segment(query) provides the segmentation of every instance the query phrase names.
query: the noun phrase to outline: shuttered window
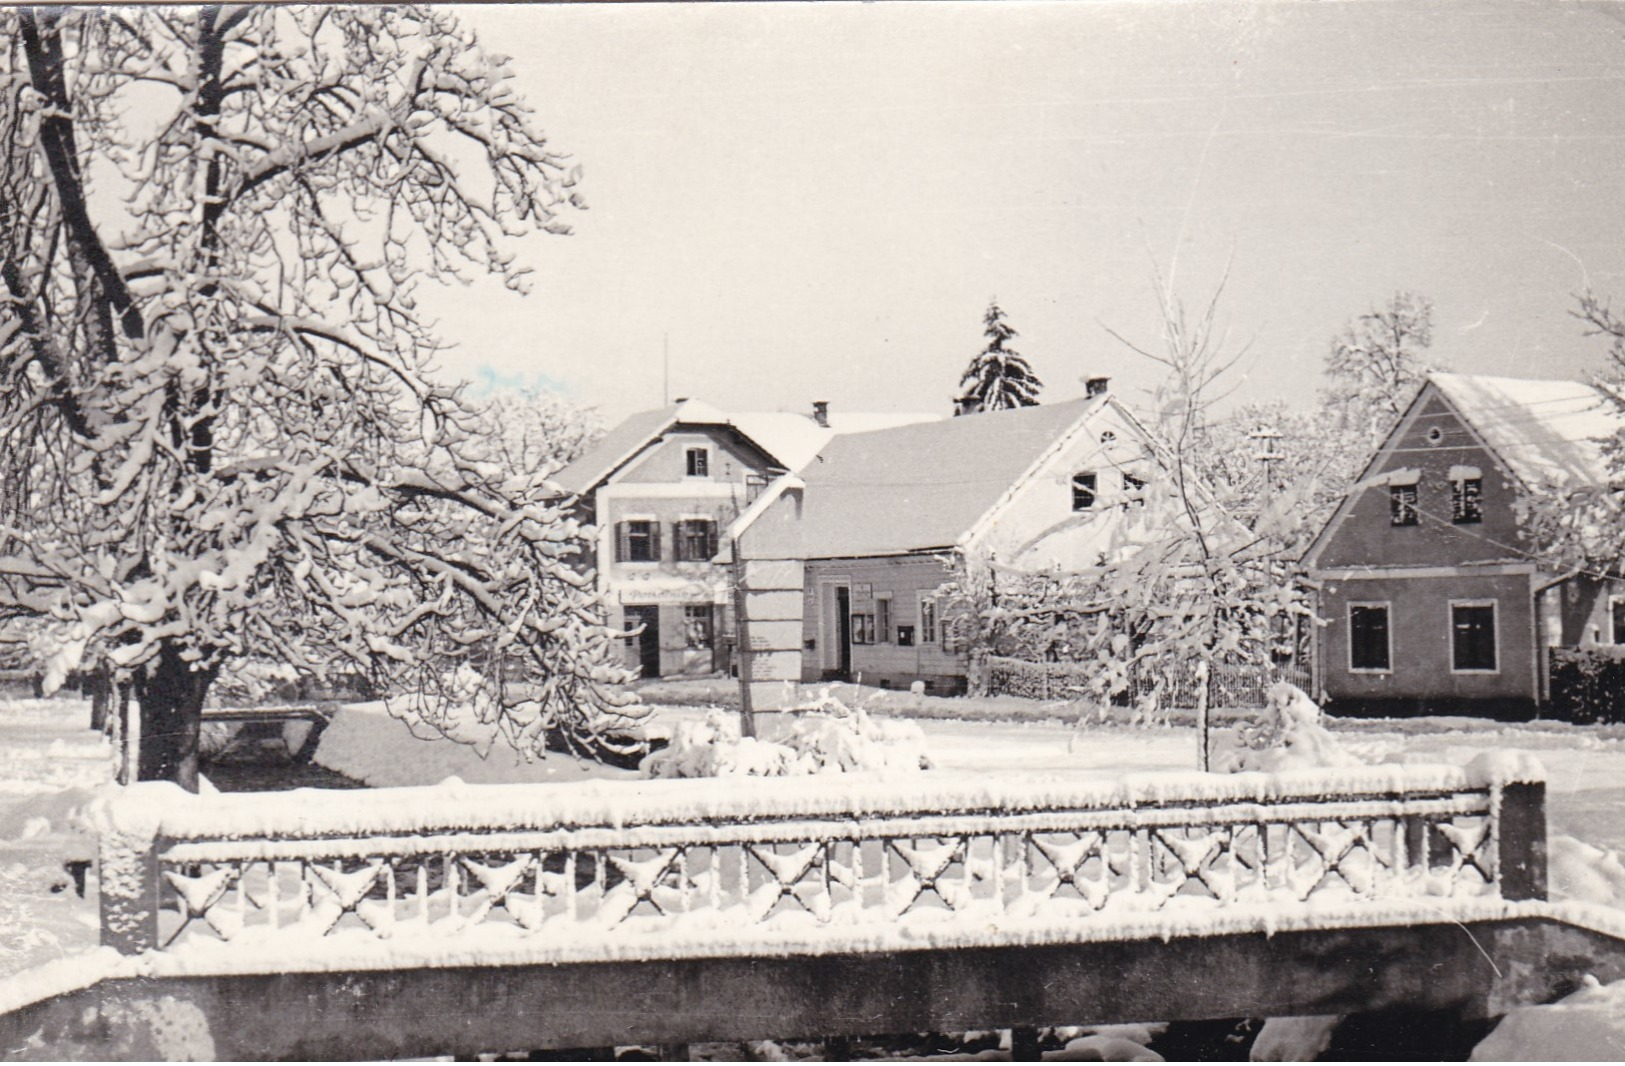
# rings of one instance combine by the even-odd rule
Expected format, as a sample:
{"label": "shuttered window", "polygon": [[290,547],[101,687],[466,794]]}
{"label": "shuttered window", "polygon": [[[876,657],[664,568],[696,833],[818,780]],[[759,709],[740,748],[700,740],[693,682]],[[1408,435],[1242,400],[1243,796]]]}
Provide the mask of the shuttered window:
{"label": "shuttered window", "polygon": [[676,524],[675,558],[680,561],[708,561],[716,555],[718,548],[717,522],[709,519],[685,519]]}
{"label": "shuttered window", "polygon": [[651,520],[630,520],[618,524],[616,561],[627,562],[650,562],[659,561],[661,557],[660,532],[659,523]]}

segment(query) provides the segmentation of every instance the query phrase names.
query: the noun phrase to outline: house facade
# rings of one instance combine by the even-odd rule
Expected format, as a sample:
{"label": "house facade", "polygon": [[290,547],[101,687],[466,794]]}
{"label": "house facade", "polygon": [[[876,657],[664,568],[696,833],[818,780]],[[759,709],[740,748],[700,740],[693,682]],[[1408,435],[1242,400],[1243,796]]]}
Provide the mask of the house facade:
{"label": "house facade", "polygon": [[807,415],[783,412],[727,414],[701,401],[685,400],[669,407],[632,416],[611,431],[593,449],[557,473],[552,480],[575,499],[577,516],[597,528],[590,564],[613,626],[633,632],[625,642],[628,665],[647,677],[695,675],[730,669],[735,644],[730,571],[713,561],[725,539],[725,531],[771,479],[803,465],[844,428],[864,429],[933,416],[924,415],[849,414],[832,419],[822,404]]}
{"label": "house facade", "polygon": [[1555,572],[1538,557],[1519,524],[1518,500],[1551,485],[1597,482],[1607,476],[1599,442],[1622,426],[1614,406],[1594,388],[1571,381],[1538,381],[1437,373],[1428,380],[1313,543],[1304,560],[1320,588],[1316,683],[1334,713],[1471,713],[1513,718],[1534,715],[1550,700],[1549,648],[1625,641],[1625,603],[1615,582]]}
{"label": "house facade", "polygon": [[1141,497],[1153,458],[1149,435],[1097,380],[1083,399],[834,438],[799,475],[778,479],[733,527],[734,546],[745,570],[745,619],[752,650],[750,673],[758,709],[779,699],[784,681],[850,680],[899,689],[921,681],[930,692],[958,692],[967,685],[967,651],[956,640],[947,588],[954,558],[984,557],[1028,569],[1082,570],[1102,560],[1125,509]]}

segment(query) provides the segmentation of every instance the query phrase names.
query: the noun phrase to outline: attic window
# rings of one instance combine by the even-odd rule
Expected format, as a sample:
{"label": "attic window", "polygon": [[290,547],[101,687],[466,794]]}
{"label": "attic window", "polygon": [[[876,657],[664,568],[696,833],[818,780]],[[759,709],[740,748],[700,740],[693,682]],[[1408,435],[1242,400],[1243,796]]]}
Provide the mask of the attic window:
{"label": "attic window", "polygon": [[1099,439],[1102,444],[1110,444],[1116,440],[1116,434],[1111,430],[1104,430],[1101,434]]}
{"label": "attic window", "polygon": [[1418,509],[1417,486],[1412,484],[1389,484],[1391,520],[1391,526],[1417,526],[1419,517]]}
{"label": "attic window", "polygon": [[1452,478],[1452,520],[1454,524],[1474,524],[1482,521],[1482,478],[1476,477]]}
{"label": "attic window", "polygon": [[1071,482],[1072,488],[1072,511],[1077,512],[1092,509],[1097,497],[1097,475],[1093,473],[1079,473],[1074,475]]}
{"label": "attic window", "polygon": [[702,447],[687,448],[686,455],[686,476],[702,478],[709,477],[709,449]]}
{"label": "attic window", "polygon": [[1444,434],[1441,427],[1436,426],[1429,429],[1426,435],[1427,442],[1431,445],[1437,445],[1443,442]]}

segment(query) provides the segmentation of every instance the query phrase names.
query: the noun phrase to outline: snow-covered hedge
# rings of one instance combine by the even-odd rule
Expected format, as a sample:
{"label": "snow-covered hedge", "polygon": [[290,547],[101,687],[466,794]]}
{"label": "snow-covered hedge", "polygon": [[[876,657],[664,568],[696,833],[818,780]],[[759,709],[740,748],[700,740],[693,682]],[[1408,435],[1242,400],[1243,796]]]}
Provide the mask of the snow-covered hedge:
{"label": "snow-covered hedge", "polygon": [[680,722],[669,746],[646,757],[640,767],[650,778],[697,778],[743,776],[776,777],[867,771],[916,772],[931,765],[923,750],[924,735],[917,725],[910,721],[872,718],[863,708],[849,709],[825,691],[813,705],[800,710],[777,741],[742,736],[738,716],[714,709],[701,721]]}

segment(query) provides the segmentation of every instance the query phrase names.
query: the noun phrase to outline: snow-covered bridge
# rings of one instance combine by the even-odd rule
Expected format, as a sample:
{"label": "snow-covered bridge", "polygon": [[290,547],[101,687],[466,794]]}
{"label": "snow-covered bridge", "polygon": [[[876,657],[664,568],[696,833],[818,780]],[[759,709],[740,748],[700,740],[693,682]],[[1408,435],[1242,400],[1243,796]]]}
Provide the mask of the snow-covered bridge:
{"label": "snow-covered bridge", "polygon": [[1371,1011],[1402,1005],[1485,1015],[1559,994],[1586,969],[1607,976],[1619,942],[1545,901],[1544,786],[1535,767],[1491,757],[1466,768],[1398,766],[1264,775],[1145,774],[1108,781],[963,786],[928,775],[892,783],[840,778],[550,786],[483,786],[192,797],[168,786],[141,786],[100,810],[102,950],[90,960],[40,977],[26,1007],[0,1018],[6,1041],[160,999],[205,1022],[218,1057],[360,1057],[1174,1019]]}

